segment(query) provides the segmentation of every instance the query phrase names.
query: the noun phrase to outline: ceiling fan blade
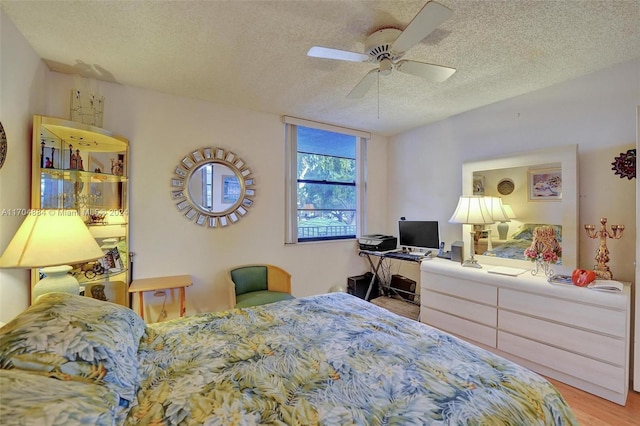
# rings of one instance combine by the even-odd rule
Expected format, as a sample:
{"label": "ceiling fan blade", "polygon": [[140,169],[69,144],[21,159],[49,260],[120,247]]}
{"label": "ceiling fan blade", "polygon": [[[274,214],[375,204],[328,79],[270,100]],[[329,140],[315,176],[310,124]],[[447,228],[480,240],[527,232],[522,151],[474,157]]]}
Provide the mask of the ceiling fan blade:
{"label": "ceiling fan blade", "polygon": [[436,65],[408,60],[401,60],[396,65],[396,69],[401,72],[417,76],[436,82],[442,82],[449,78],[457,69]]}
{"label": "ceiling fan blade", "polygon": [[434,1],[430,1],[425,5],[393,43],[392,48],[393,52],[403,53],[407,51],[412,47],[421,41],[452,15],[452,10]]}
{"label": "ceiling fan blade", "polygon": [[327,59],[331,59],[355,62],[366,62],[370,60],[370,56],[364,54],[353,52],[329,48],[317,46],[313,46],[315,47],[310,48],[307,54],[308,56],[322,58]]}
{"label": "ceiling fan blade", "polygon": [[378,73],[379,69],[373,69],[366,74],[363,78],[351,91],[347,96],[347,98],[352,99],[359,99],[363,97],[371,87],[376,80]]}

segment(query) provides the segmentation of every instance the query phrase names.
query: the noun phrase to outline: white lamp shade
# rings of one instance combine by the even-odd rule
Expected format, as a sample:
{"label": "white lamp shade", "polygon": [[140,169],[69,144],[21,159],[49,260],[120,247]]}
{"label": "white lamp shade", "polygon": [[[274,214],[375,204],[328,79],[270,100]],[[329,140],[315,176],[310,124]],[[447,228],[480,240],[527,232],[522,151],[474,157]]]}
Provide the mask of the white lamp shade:
{"label": "white lamp shade", "polygon": [[26,218],[20,227],[0,258],[0,268],[36,268],[87,262],[104,256],[103,252],[76,210],[55,210],[36,210]]}
{"label": "white lamp shade", "polygon": [[456,223],[474,225],[482,225],[495,223],[486,205],[482,196],[460,196],[456,209],[449,220],[450,223]]}
{"label": "white lamp shade", "polygon": [[485,196],[484,199],[485,203],[494,222],[509,222],[510,220],[505,210],[500,197],[489,196]]}
{"label": "white lamp shade", "polygon": [[508,218],[511,219],[515,219],[516,217],[516,216],[511,206],[506,204],[503,204],[502,206],[507,215]]}
{"label": "white lamp shade", "polygon": [[100,223],[90,227],[89,230],[95,239],[101,239],[117,237],[125,237],[127,228],[126,223],[125,216],[121,215],[107,215],[104,220]]}
{"label": "white lamp shade", "polygon": [[110,225],[101,225],[93,226],[89,229],[94,238],[99,239],[111,238],[116,237],[126,237],[126,225]]}

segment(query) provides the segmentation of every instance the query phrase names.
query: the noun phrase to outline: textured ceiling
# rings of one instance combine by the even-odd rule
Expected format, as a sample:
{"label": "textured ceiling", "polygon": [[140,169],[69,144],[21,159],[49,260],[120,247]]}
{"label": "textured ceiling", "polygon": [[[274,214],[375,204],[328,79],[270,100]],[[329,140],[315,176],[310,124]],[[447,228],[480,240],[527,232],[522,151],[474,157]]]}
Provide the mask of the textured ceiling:
{"label": "textured ceiling", "polygon": [[322,1],[32,1],[0,0],[2,9],[52,70],[277,114],[289,115],[392,135],[475,108],[535,90],[640,57],[640,0],[605,1],[547,0],[441,0],[454,14],[421,42],[408,51],[404,58],[457,68],[457,72],[443,83],[435,83],[395,71],[384,77],[360,100],[346,99],[348,92],[376,65],[307,57],[308,48],[316,45],[363,53],[366,36],[383,27],[405,28],[427,1],[423,0],[366,1],[360,0]]}

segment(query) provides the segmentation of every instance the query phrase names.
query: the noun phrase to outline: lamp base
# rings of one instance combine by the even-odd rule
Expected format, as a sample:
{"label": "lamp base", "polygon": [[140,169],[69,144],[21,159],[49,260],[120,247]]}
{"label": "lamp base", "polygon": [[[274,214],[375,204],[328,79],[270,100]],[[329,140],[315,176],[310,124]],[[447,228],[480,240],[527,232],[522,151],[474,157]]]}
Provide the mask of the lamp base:
{"label": "lamp base", "polygon": [[492,230],[490,229],[486,229],[487,237],[487,252],[491,253],[493,252],[492,241]]}
{"label": "lamp base", "polygon": [[508,232],[509,226],[506,222],[499,222],[497,226],[498,233],[500,241],[501,240],[506,240]]}
{"label": "lamp base", "polygon": [[472,257],[465,260],[462,265],[464,267],[470,267],[482,269],[482,267],[477,261],[474,257]]}
{"label": "lamp base", "polygon": [[34,301],[40,296],[47,293],[56,292],[61,292],[73,294],[79,294],[79,284],[77,279],[72,275],[67,273],[72,270],[72,267],[68,265],[63,265],[61,266],[57,266],[41,268],[41,272],[46,275],[46,276],[35,285],[32,290],[32,301]]}
{"label": "lamp base", "polygon": [[[462,265],[464,267],[482,268],[482,267],[477,261],[474,256],[475,252],[474,245],[477,241],[476,237],[479,233],[475,231],[477,230],[473,230],[470,232],[471,236],[471,242],[470,257],[463,262]],[[475,225],[474,228],[476,227]]]}

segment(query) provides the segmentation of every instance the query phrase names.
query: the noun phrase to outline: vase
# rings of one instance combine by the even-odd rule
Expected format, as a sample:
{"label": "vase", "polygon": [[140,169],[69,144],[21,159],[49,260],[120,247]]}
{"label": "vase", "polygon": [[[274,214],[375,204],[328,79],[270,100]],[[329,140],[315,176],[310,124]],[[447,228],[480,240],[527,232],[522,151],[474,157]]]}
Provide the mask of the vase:
{"label": "vase", "polygon": [[547,277],[551,277],[555,274],[549,262],[546,262],[540,259],[536,259],[534,262],[534,266],[532,270],[531,269],[531,274],[535,276],[539,273],[543,273]]}

